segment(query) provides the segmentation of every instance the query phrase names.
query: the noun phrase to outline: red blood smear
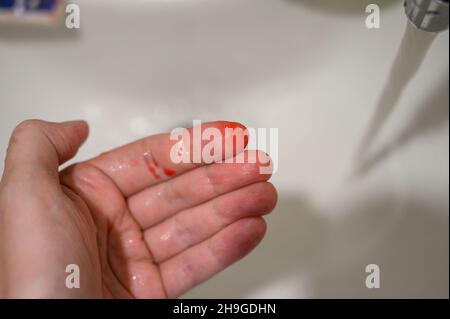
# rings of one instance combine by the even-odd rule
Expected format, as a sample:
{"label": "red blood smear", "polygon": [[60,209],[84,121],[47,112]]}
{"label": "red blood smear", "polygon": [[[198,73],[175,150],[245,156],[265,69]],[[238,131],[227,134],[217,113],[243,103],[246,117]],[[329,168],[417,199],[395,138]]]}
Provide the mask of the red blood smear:
{"label": "red blood smear", "polygon": [[155,166],[158,167],[158,164],[155,162],[150,153],[145,153],[144,155],[144,159],[147,166],[148,170],[153,176],[154,178],[158,180],[161,178],[157,171],[156,172]]}
{"label": "red blood smear", "polygon": [[223,122],[224,124],[224,133],[226,128],[230,128],[234,130],[234,129],[239,128],[243,130],[244,134],[244,147],[247,147],[249,138],[247,128],[243,125],[239,123],[235,122]]}
{"label": "red blood smear", "polygon": [[249,138],[248,133],[249,132],[245,131],[244,140],[244,147],[248,145]]}
{"label": "red blood smear", "polygon": [[152,174],[155,179],[159,180],[161,178],[154,167],[150,165],[149,167],[148,165],[148,169],[151,174]]}
{"label": "red blood smear", "polygon": [[175,175],[176,173],[177,172],[171,169],[165,168],[163,170],[165,175],[170,177]]}
{"label": "red blood smear", "polygon": [[247,129],[242,124],[235,122],[223,122],[224,126],[224,128],[231,128],[233,129],[240,128],[244,130]]}

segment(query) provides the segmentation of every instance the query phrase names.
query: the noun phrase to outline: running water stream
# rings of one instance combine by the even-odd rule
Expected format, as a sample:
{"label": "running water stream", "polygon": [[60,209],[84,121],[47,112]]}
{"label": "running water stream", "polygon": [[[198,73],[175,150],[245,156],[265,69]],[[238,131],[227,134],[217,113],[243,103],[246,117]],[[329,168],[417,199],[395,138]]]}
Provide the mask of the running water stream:
{"label": "running water stream", "polygon": [[405,33],[396,57],[392,65],[389,76],[376,105],[375,112],[372,118],[367,131],[360,145],[357,155],[358,160],[365,159],[370,151],[370,149],[389,116],[397,105],[404,90],[416,73],[423,61],[432,43],[435,38],[436,34],[422,31],[416,28],[408,22],[406,28]]}

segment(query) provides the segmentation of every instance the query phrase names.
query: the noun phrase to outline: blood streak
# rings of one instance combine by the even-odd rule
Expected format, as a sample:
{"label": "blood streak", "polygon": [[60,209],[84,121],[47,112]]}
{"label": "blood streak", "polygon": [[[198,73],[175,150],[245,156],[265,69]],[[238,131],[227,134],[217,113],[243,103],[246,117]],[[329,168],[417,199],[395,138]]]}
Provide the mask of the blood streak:
{"label": "blood streak", "polygon": [[244,137],[244,146],[245,148],[248,144],[249,136],[248,137],[248,132],[246,129]]}
{"label": "blood streak", "polygon": [[150,155],[152,154],[147,152],[145,153],[144,154],[144,159],[147,166],[148,170],[153,177],[158,180],[161,179],[161,178],[157,171],[157,165],[156,167],[153,157]]}
{"label": "blood streak", "polygon": [[152,174],[155,179],[159,180],[161,178],[159,174],[157,172],[155,168],[151,166],[149,166],[148,169],[151,174]]}
{"label": "blood streak", "polygon": [[[234,133],[236,129],[241,129],[243,133],[244,145],[242,146],[246,147],[248,144],[249,137],[249,133],[246,127],[239,123],[235,122],[225,122],[224,125],[224,131],[225,133],[225,129],[229,128],[233,130]],[[233,138],[233,144],[236,145],[237,145],[237,137],[238,139],[237,133]]]}
{"label": "blood streak", "polygon": [[[167,168],[162,167],[162,173],[168,177],[174,176],[177,173],[174,170]],[[154,164],[157,170],[161,172],[161,168],[157,161],[153,159]]]}
{"label": "blood streak", "polygon": [[176,173],[177,172],[173,170],[168,168],[164,168],[163,170],[165,175],[169,177],[174,176]]}
{"label": "blood streak", "polygon": [[160,180],[162,175],[169,177],[176,175],[176,171],[168,168],[161,167],[157,161],[152,157],[151,153],[147,152],[144,155],[144,157],[148,170],[153,177],[157,180]]}

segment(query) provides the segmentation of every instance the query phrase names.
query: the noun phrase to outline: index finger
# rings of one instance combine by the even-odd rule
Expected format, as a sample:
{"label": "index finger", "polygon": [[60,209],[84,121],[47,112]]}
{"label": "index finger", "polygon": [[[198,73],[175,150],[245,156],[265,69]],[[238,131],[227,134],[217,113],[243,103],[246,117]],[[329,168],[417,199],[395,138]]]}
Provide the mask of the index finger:
{"label": "index finger", "polygon": [[[102,171],[114,181],[125,197],[177,175],[181,174],[195,167],[231,158],[240,153],[245,149],[248,139],[246,128],[241,123],[218,121],[195,126],[184,131],[184,138],[175,139],[169,134],[163,134],[150,136],[101,154],[88,162]],[[215,150],[210,146],[216,146]]]}

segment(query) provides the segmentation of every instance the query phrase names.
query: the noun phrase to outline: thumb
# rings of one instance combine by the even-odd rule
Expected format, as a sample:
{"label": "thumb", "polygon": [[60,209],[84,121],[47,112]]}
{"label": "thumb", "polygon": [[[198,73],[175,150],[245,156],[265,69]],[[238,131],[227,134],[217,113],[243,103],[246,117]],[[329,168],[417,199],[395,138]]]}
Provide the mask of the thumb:
{"label": "thumb", "polygon": [[18,125],[14,130],[10,139],[5,164],[5,175],[14,172],[27,172],[39,170],[43,170],[57,176],[59,165],[72,158],[77,152],[79,148],[86,139],[89,131],[87,123],[83,121],[72,121],[59,123],[55,123],[38,120],[26,120]]}

